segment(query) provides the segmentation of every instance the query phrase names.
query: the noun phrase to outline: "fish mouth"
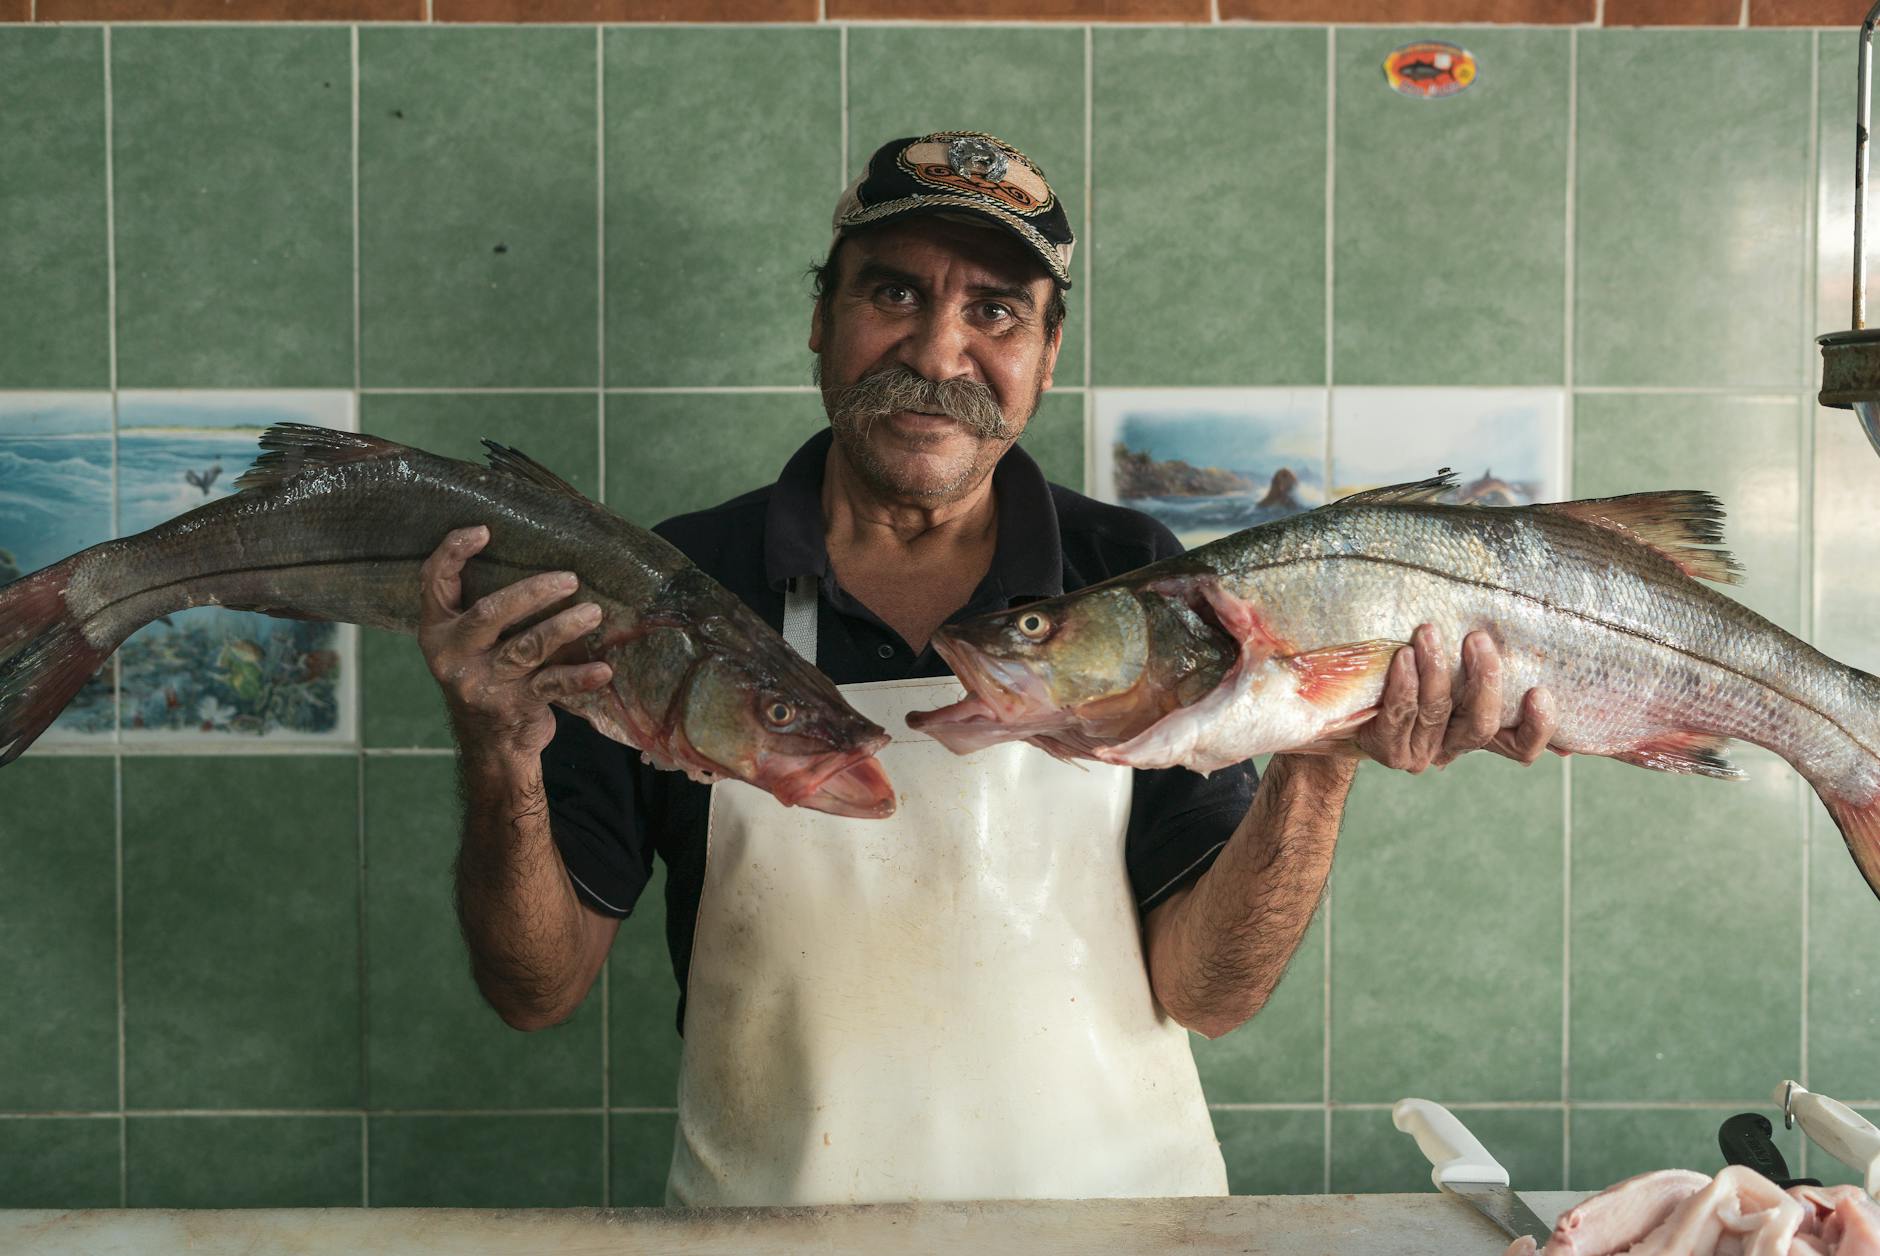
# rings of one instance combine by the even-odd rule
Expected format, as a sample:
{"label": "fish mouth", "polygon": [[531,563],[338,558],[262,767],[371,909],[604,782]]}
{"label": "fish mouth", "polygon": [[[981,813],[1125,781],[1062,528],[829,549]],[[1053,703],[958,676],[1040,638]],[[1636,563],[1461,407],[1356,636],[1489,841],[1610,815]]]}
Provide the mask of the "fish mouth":
{"label": "fish mouth", "polygon": [[890,740],[885,733],[852,751],[834,753],[812,761],[788,781],[779,783],[774,792],[780,801],[846,818],[886,819],[897,809],[894,787],[874,753]]}
{"label": "fish mouth", "polygon": [[1041,679],[1029,667],[990,656],[940,631],[932,642],[968,693],[961,701],[933,710],[913,712],[906,717],[909,727],[933,737],[955,754],[966,755],[989,746],[1063,728],[1075,722],[1071,713],[1051,704]]}

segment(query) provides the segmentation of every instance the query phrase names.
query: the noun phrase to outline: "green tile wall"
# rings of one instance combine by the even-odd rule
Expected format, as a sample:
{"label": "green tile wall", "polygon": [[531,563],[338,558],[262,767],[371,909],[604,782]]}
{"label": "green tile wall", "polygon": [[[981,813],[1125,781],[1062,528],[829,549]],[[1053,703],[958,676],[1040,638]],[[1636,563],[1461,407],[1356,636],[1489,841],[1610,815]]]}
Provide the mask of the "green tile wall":
{"label": "green tile wall", "polygon": [[[1026,147],[1056,180],[1081,239],[1059,374],[1024,440],[1055,481],[1083,485],[1095,387],[1542,386],[1566,394],[1571,485],[1580,496],[1690,486],[1723,496],[1750,606],[1851,664],[1880,670],[1880,467],[1846,415],[1813,406],[1814,332],[1846,326],[1853,40],[1839,32],[883,26],[814,28],[0,28],[0,209],[0,391],[328,388],[356,393],[361,428],[469,459],[483,436],[519,446],[627,516],[648,523],[758,486],[822,420],[808,375],[806,266],[824,252],[833,195],[876,143],[933,126],[978,126]],[[30,959],[0,970],[0,1206],[657,1205],[672,1144],[678,1047],[660,884],[623,926],[599,992],[567,1026],[527,1036],[501,1026],[471,985],[449,900],[457,811],[443,706],[412,641],[362,630],[359,743],[257,754],[76,743],[39,749],[0,778],[0,954]],[[1789,1077],[1880,1112],[1880,911],[1809,791],[1770,755],[1744,753],[1753,780],[1733,786],[1572,759],[1524,769],[1484,756],[1422,778],[1362,771],[1329,896],[1269,1005],[1245,1028],[1194,1046],[1235,1191],[1427,1190],[1427,1170],[1388,1115],[1411,1092],[1454,1103],[1525,1186],[1592,1188],[1646,1167],[1716,1168],[1715,1126]],[[1481,59],[1480,85],[1451,101],[1410,101],[1385,91],[1379,60],[1401,41],[1453,37]]]}

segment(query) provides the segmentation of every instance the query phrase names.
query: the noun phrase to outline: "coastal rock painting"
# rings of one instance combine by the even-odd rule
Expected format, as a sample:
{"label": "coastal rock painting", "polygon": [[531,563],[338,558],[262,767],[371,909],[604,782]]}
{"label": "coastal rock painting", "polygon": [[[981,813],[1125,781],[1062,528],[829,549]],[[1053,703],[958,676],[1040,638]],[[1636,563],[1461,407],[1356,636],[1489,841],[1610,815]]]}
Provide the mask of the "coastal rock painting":
{"label": "coastal rock painting", "polygon": [[1448,466],[1458,475],[1459,484],[1443,500],[1494,506],[1518,506],[1567,497],[1563,390],[1539,389],[1339,387],[1332,398],[1332,465],[1336,497],[1381,485],[1423,479]]}
{"label": "coastal rock painting", "polygon": [[[356,630],[345,625],[284,619],[200,606],[178,612],[135,633],[119,651],[122,735],[128,744],[155,739],[230,742],[260,738],[348,742],[354,738]],[[234,482],[256,457],[258,436],[272,423],[294,421],[353,430],[352,396],[343,392],[126,392],[120,394],[118,420],[118,506],[120,534],[130,535],[234,492]]]}
{"label": "coastal rock painting", "polygon": [[[36,393],[0,392],[0,584],[4,584],[112,537],[112,401],[108,393]],[[114,668],[109,664],[79,691],[45,736],[41,744],[111,739],[115,732]]]}
{"label": "coastal rock painting", "polygon": [[1326,436],[1326,392],[1322,389],[1107,389],[1096,392],[1094,495],[1148,513],[1168,526],[1189,548],[1321,504],[1324,500]]}

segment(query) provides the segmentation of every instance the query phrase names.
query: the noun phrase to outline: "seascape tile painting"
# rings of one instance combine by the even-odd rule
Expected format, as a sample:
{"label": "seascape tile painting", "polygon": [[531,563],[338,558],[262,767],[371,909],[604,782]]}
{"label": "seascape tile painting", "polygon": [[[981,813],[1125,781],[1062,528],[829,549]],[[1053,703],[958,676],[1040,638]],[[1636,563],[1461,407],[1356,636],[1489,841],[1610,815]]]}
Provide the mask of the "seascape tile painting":
{"label": "seascape tile painting", "polygon": [[1456,473],[1459,483],[1443,500],[1497,506],[1516,506],[1566,498],[1564,392],[1558,389],[1340,387],[1332,400],[1332,464],[1336,497],[1366,489],[1428,478],[1446,466]]}
{"label": "seascape tile painting", "polygon": [[1322,389],[1103,389],[1096,392],[1093,494],[1160,519],[1189,547],[1323,504],[1325,483],[1326,391]]}
{"label": "seascape tile painting", "polygon": [[[109,393],[42,393],[0,392],[0,585],[10,582],[112,537],[112,402]],[[82,688],[44,736],[44,744],[112,738],[115,731],[114,668],[108,665]]]}
{"label": "seascape tile painting", "polygon": [[[198,607],[181,611],[137,631],[119,651],[122,735],[125,741],[270,739],[347,742],[354,738],[356,630],[347,625],[276,618],[220,608]],[[342,392],[121,392],[118,417],[118,501],[120,533],[128,536],[234,492],[234,482],[258,455],[257,438],[273,423],[292,421],[350,430],[355,427],[351,394]]]}

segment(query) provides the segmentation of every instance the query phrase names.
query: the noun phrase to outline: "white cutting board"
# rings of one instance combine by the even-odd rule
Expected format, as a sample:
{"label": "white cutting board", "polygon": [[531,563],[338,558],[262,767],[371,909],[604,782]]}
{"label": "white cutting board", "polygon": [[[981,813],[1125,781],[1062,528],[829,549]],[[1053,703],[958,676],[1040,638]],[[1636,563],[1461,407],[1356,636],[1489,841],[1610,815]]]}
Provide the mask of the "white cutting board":
{"label": "white cutting board", "polygon": [[[12,1256],[132,1256],[185,1251],[194,1256],[326,1256],[330,1253],[483,1253],[501,1256],[790,1256],[805,1252],[919,1256],[942,1250],[968,1251],[975,1256],[1088,1256],[1092,1253],[1259,1253],[1270,1256],[1499,1256],[1508,1241],[1466,1204],[1434,1194],[942,1203],[765,1209],[480,1210],[404,1209],[0,1211],[0,1251]],[[1550,1221],[1583,1192],[1523,1192],[1538,1215]]]}

